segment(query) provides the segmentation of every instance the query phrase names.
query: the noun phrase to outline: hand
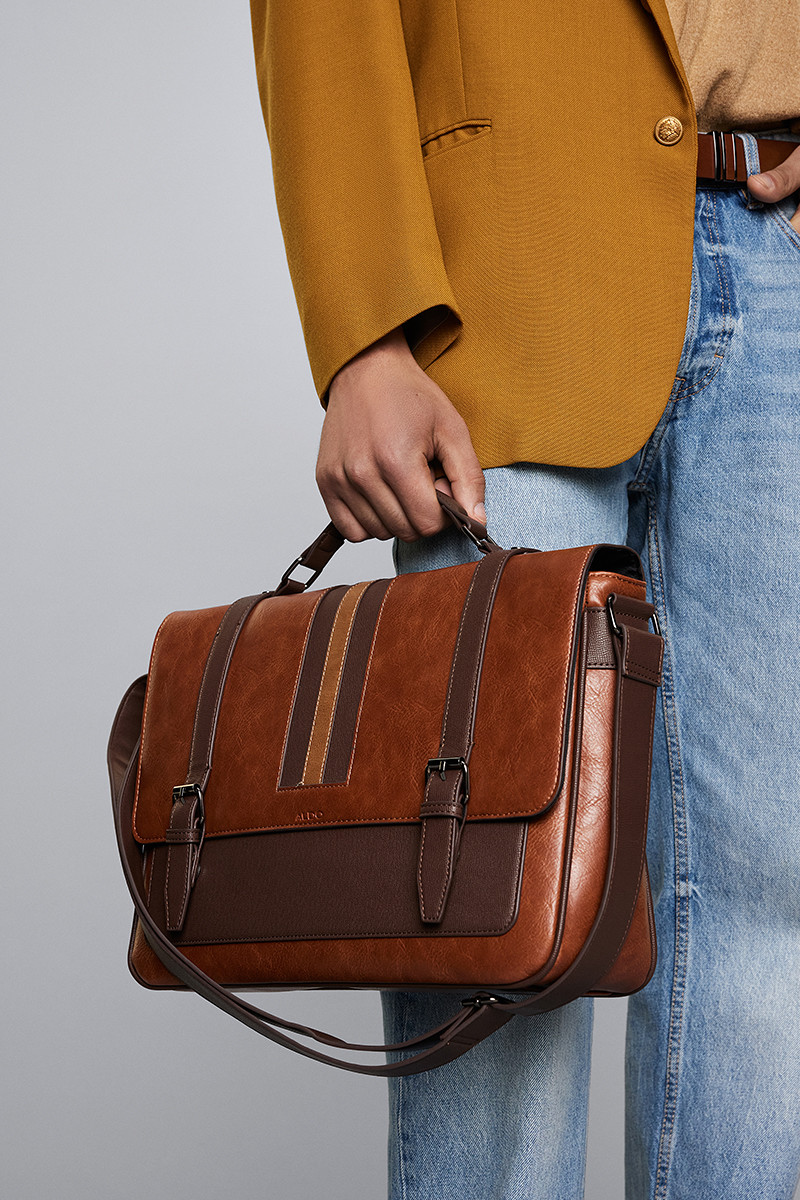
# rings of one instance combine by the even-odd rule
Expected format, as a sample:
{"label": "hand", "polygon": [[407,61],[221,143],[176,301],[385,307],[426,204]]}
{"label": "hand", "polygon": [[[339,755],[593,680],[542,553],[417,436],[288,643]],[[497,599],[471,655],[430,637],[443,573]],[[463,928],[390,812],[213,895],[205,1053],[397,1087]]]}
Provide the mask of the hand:
{"label": "hand", "polygon": [[[757,200],[768,202],[774,202],[784,198],[800,188],[800,143],[797,148],[777,167],[765,172],[748,176],[747,185]],[[798,207],[790,219],[791,223],[800,234],[800,207]]]}
{"label": "hand", "polygon": [[474,517],[485,524],[484,496],[485,482],[466,424],[447,397],[414,360],[401,326],[350,360],[333,378],[321,436],[315,478],[331,519],[346,539],[356,542],[372,537],[385,539],[396,536],[406,542],[433,534],[451,523],[436,498],[435,486],[453,497]]}

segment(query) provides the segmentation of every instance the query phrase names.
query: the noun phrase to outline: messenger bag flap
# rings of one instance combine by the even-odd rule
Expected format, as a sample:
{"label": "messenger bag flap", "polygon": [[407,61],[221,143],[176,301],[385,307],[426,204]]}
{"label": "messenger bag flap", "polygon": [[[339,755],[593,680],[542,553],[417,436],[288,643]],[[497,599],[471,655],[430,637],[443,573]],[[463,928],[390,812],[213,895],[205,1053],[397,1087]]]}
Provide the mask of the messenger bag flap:
{"label": "messenger bag flap", "polygon": [[[232,656],[219,713],[212,771],[205,797],[205,838],[275,830],[418,822],[427,762],[435,756],[442,737],[449,678],[462,613],[478,564],[470,562],[440,569],[286,595],[266,595],[249,613]],[[596,547],[548,552],[519,549],[504,565],[492,607],[481,671],[469,768],[471,791],[466,821],[533,816],[546,810],[558,796],[563,780],[579,625],[587,578]],[[160,626],[152,652],[145,701],[134,816],[134,835],[140,843],[163,843],[169,826],[174,787],[186,779],[197,700],[206,660],[226,608],[171,613]]]}

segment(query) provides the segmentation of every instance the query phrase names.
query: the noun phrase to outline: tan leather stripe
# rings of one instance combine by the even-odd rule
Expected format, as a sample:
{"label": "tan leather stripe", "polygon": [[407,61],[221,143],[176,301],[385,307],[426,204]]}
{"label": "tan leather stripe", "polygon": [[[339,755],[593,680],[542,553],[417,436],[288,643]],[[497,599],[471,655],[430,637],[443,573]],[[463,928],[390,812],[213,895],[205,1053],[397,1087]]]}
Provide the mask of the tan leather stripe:
{"label": "tan leather stripe", "polygon": [[370,580],[353,585],[347,590],[338,607],[328,645],[301,783],[305,785],[321,783],[331,730],[334,710],[339,689],[348,641],[359,600],[369,586]]}
{"label": "tan leather stripe", "polygon": [[300,785],[330,636],[339,604],[348,590],[347,585],[340,585],[329,590],[319,602],[314,614],[308,636],[295,692],[280,777],[279,787],[296,787]]}
{"label": "tan leather stripe", "polygon": [[384,599],[393,579],[387,578],[373,581],[359,603],[350,636],[335,708],[323,780],[325,784],[346,782],[354,749],[357,720],[367,675],[367,669],[377,626]]}

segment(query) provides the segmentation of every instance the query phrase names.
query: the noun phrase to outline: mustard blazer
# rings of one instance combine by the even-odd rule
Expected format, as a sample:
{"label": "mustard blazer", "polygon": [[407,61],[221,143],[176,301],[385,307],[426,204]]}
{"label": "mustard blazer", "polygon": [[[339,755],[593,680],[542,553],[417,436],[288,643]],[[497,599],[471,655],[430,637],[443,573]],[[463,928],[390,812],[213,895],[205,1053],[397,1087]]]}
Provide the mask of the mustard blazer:
{"label": "mustard blazer", "polygon": [[[354,355],[402,323],[415,358],[465,417],[482,468],[523,460],[579,466],[604,466],[625,460],[644,444],[668,401],[683,342],[690,296],[696,180],[697,116],[664,0],[577,3],[573,0],[250,0],[257,73],[271,156],[276,202],[314,383],[323,407],[332,377]],[[665,116],[677,117],[684,129],[679,141],[665,146],[654,135],[656,124]]]}

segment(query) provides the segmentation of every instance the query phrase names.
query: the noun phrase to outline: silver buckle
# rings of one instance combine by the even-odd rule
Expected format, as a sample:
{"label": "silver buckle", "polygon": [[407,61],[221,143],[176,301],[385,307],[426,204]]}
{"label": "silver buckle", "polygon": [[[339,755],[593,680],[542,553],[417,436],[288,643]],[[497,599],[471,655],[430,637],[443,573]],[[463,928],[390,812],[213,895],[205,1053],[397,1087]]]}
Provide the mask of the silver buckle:
{"label": "silver buckle", "polygon": [[452,757],[448,758],[433,758],[428,760],[425,771],[426,784],[432,772],[438,773],[443,782],[446,778],[445,774],[448,769],[457,769],[463,771],[463,782],[464,790],[462,803],[465,809],[468,802],[470,791],[470,782],[467,761],[462,757]]}
{"label": "silver buckle", "polygon": [[[618,638],[622,638],[622,630],[618,623],[614,609],[614,604],[617,598],[616,593],[609,594],[606,604],[607,610],[612,631]],[[650,619],[653,623],[654,631],[659,637],[663,637],[657,613],[654,609]]]}

